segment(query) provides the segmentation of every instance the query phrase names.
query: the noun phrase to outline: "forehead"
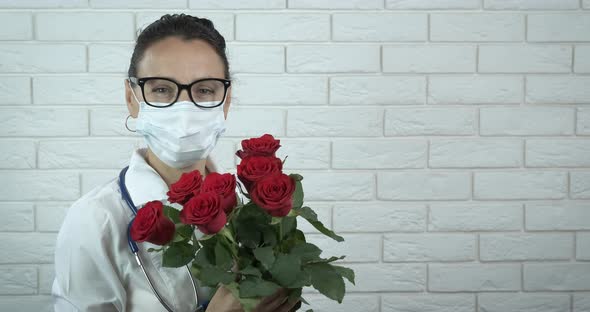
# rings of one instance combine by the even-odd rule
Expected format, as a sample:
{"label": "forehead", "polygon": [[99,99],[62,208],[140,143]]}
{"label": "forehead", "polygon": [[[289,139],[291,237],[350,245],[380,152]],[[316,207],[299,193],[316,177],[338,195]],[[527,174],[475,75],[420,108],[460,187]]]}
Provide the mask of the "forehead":
{"label": "forehead", "polygon": [[143,77],[154,76],[171,78],[182,83],[188,83],[198,79],[211,77],[220,78],[224,78],[225,69],[221,58],[209,44],[205,41],[192,39],[187,41],[177,37],[168,37],[156,42],[147,48],[141,60],[138,65],[138,77]]}

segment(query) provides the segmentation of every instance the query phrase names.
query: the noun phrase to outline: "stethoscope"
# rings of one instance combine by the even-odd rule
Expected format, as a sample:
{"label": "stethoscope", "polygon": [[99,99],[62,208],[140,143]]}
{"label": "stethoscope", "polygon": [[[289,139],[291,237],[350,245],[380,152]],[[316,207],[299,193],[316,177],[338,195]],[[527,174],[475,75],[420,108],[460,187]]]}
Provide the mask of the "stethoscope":
{"label": "stethoscope", "polygon": [[[167,311],[174,312],[163,299],[155,288],[152,280],[145,270],[143,263],[138,253],[139,249],[135,241],[131,238],[130,231],[134,218],[133,218],[128,226],[127,233],[128,245],[149,284],[154,294]],[[121,191],[122,197],[132,211],[134,215],[137,215],[137,209],[133,202],[125,185],[125,175],[128,169],[128,166],[121,170],[118,183]],[[184,266],[186,267],[192,283],[191,282],[195,295],[195,301],[197,305],[197,309],[196,312],[205,311],[208,304],[208,301],[201,305],[200,306],[197,291],[197,287],[188,266]]]}

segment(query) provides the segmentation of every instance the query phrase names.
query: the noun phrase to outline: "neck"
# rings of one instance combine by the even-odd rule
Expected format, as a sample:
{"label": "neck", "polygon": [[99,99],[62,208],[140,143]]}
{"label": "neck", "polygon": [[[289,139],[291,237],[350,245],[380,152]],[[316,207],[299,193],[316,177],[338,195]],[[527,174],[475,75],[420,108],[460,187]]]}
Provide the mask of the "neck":
{"label": "neck", "polygon": [[207,175],[206,164],[206,159],[199,160],[192,165],[188,167],[182,168],[177,168],[171,167],[166,164],[159,159],[156,155],[152,153],[151,149],[147,148],[146,158],[146,162],[160,175],[170,189],[170,185],[178,181],[183,173],[189,172],[197,170],[202,174],[203,178]]}

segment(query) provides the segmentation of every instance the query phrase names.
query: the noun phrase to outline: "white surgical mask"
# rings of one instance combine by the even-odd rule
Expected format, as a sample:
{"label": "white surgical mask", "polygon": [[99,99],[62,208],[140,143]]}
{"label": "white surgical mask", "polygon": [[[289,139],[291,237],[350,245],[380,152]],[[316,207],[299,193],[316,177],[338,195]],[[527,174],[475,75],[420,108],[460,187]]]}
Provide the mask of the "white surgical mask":
{"label": "white surgical mask", "polygon": [[163,108],[152,107],[143,101],[139,101],[131,88],[134,97],[139,104],[139,111],[136,123],[136,132],[142,134],[147,145],[156,156],[170,167],[179,168],[187,167],[193,164],[198,160],[206,159],[216,145],[219,138],[226,130],[223,105],[212,108],[200,108],[190,101],[184,101],[176,102],[171,106]]}

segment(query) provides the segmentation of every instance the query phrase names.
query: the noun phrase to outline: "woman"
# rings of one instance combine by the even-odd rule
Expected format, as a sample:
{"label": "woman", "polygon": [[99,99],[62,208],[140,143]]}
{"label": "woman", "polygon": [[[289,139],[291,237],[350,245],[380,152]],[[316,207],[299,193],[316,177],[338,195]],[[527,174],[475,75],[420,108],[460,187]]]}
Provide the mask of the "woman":
{"label": "woman", "polygon": [[[207,289],[197,287],[198,297],[190,273],[184,268],[165,268],[161,266],[161,253],[147,252],[150,243],[138,244],[140,256],[147,274],[153,281],[154,291],[129,249],[127,238],[127,227],[134,214],[131,207],[141,208],[148,200],[166,200],[170,185],[178,180],[183,172],[198,170],[205,176],[212,172],[225,172],[210,153],[225,130],[225,124],[231,100],[231,85],[228,62],[225,52],[225,40],[217,31],[210,20],[182,14],[164,16],[144,29],[138,37],[125,82],[126,100],[130,117],[137,119],[135,130],[144,137],[147,147],[133,151],[128,169],[110,181],[98,186],[76,201],[69,210],[58,235],[55,254],[55,278],[52,289],[56,311],[197,311],[197,298],[202,306]],[[211,298],[206,311],[241,311],[239,303],[226,288],[220,287]],[[255,311],[290,311],[296,304],[288,301],[286,291],[282,289],[262,300]],[[122,199],[122,194],[129,194],[129,203]],[[157,292],[161,297],[161,302],[156,296]]]}

